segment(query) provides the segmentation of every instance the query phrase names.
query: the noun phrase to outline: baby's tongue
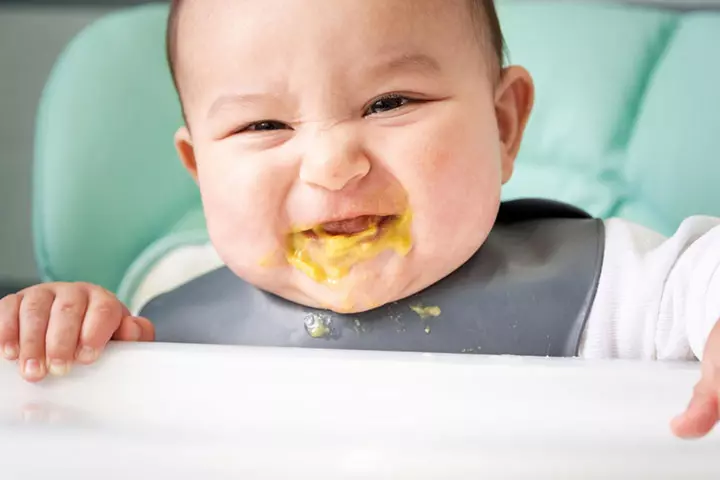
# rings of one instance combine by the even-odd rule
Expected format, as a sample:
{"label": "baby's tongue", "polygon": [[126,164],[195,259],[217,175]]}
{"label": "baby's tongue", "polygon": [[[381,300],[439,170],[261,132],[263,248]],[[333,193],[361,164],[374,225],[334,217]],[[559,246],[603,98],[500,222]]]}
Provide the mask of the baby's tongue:
{"label": "baby's tongue", "polygon": [[379,221],[380,217],[371,215],[367,216],[362,216],[350,219],[326,223],[321,225],[322,230],[326,233],[332,235],[353,235],[367,230],[371,225],[375,224]]}

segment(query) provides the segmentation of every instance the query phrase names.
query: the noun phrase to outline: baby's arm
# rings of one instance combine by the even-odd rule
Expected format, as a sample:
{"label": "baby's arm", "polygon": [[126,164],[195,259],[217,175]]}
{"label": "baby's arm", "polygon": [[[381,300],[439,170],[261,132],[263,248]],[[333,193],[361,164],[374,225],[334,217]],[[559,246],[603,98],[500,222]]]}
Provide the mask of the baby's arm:
{"label": "baby's arm", "polygon": [[28,381],[39,381],[49,373],[55,375],[65,375],[74,363],[89,364],[94,362],[111,339],[126,341],[153,341],[154,331],[152,324],[146,319],[132,316],[126,307],[111,293],[100,287],[83,283],[48,283],[34,286],[13,295],[0,299],[0,351],[6,360],[19,361],[21,375]]}
{"label": "baby's arm", "polygon": [[605,260],[596,299],[583,338],[580,355],[586,358],[632,358],[670,360],[702,360],[701,378],[695,388],[688,408],[672,422],[673,433],[684,438],[696,438],[708,434],[720,419],[720,218],[695,217],[686,220],[672,237],[666,239],[643,228],[620,220],[607,221],[607,242]]}

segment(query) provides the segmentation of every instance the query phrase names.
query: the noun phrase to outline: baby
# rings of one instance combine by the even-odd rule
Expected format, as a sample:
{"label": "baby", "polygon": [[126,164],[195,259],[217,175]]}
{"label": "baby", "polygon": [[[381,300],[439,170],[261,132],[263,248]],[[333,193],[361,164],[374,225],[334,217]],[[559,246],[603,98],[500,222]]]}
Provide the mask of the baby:
{"label": "baby", "polygon": [[[250,285],[299,305],[344,313],[366,312],[422,292],[454,273],[478,253],[497,224],[501,186],[509,180],[533,102],[533,83],[526,69],[503,65],[503,38],[492,0],[174,0],[168,27],[168,55],[186,121],[174,139],[180,158],[199,186],[212,245],[230,270]],[[709,433],[719,418],[720,364],[720,219],[697,217],[688,219],[669,240],[623,220],[604,221],[602,266],[578,351],[582,358],[617,358],[702,360],[702,376],[688,409],[671,423],[674,433],[688,439]],[[94,363],[109,340],[152,341],[156,332],[149,320],[135,316],[108,291],[89,284],[52,283],[34,286],[0,301],[0,347],[6,359],[19,362],[21,375],[30,382],[67,373],[73,363]]]}

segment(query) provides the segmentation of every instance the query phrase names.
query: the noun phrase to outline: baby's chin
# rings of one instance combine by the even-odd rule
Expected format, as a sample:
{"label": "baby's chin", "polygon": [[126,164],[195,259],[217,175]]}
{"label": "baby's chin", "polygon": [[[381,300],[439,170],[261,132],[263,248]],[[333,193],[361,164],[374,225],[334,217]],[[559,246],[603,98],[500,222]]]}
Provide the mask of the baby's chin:
{"label": "baby's chin", "polygon": [[407,295],[402,287],[405,283],[399,280],[393,283],[383,283],[366,279],[356,279],[351,275],[331,286],[302,285],[303,294],[312,299],[313,306],[338,313],[347,314],[358,313],[375,309],[383,305],[399,300]]}
{"label": "baby's chin", "polygon": [[257,286],[296,303],[313,308],[318,308],[344,314],[358,313],[374,309],[416,293],[411,290],[417,279],[411,264],[407,258],[388,252],[371,260],[355,265],[344,277],[331,281],[317,282],[299,270],[289,266],[276,270],[272,278],[265,277],[261,285],[256,283]]}

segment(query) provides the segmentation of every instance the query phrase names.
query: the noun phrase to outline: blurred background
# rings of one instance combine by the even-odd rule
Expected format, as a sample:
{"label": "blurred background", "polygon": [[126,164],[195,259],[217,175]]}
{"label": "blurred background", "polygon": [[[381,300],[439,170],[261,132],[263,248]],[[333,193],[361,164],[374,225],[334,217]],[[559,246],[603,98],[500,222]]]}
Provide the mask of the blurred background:
{"label": "blurred background", "polygon": [[38,274],[33,253],[31,222],[31,180],[34,125],[39,98],[52,67],[63,48],[80,30],[98,18],[119,8],[148,2],[133,0],[29,0],[21,1],[0,0],[0,298],[3,291],[14,289],[18,286],[38,282]]}

